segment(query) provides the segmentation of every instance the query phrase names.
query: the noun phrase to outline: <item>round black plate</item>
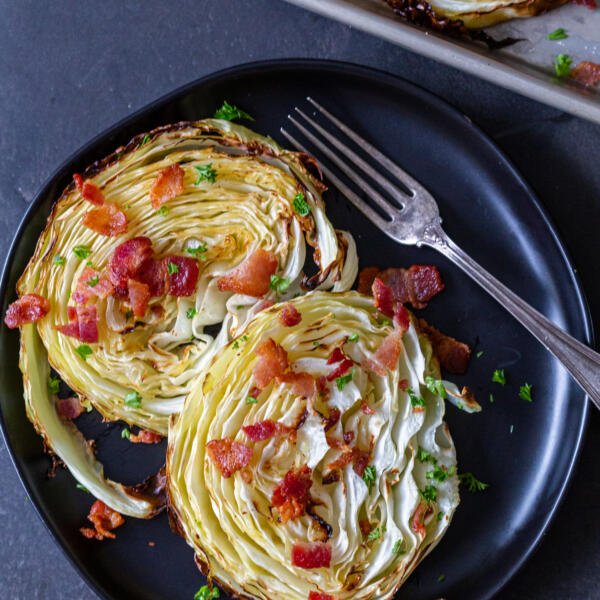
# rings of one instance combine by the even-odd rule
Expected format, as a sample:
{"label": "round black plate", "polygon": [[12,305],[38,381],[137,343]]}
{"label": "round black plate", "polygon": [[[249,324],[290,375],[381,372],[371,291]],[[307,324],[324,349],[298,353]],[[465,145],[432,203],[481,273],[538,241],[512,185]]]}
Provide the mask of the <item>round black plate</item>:
{"label": "round black plate", "polygon": [[[447,232],[470,254],[532,304],[579,339],[589,340],[590,325],[581,291],[565,251],[535,196],[498,149],[465,117],[434,96],[396,77],[353,65],[316,61],[282,61],[241,66],[209,76],[159,101],[102,134],[65,163],[36,198],[21,225],[6,264],[1,286],[2,313],[13,298],[16,281],[31,253],[52,204],[75,171],[104,156],[136,134],[162,124],[210,116],[225,98],[255,115],[254,129],[283,141],[278,131],[290,109],[309,94],[329,107],[425,184],[438,200]],[[448,421],[458,449],[460,471],[471,471],[491,487],[479,495],[463,491],[463,500],[447,535],[402,588],[397,597],[415,600],[488,598],[498,591],[523,563],[541,537],[563,493],[576,458],[587,415],[586,398],[556,361],[504,310],[457,269],[431,250],[401,247],[391,242],[333,190],[325,194],[333,224],[351,230],[357,241],[362,265],[407,266],[413,263],[432,263],[440,266],[447,288],[425,311],[426,318],[447,333],[469,342],[484,355],[473,360],[466,377],[453,379],[471,384],[484,407],[480,415],[468,415],[448,406]],[[109,598],[191,599],[202,582],[186,543],[169,531],[165,514],[147,523],[130,519],[118,532],[118,540],[99,543],[86,540],[78,533],[92,499],[77,489],[71,475],[62,469],[51,481],[45,477],[48,466],[40,441],[25,417],[18,361],[18,334],[0,326],[0,397],[4,434],[18,470],[34,504],[61,546],[97,592]],[[100,458],[106,461],[108,475],[133,483],[159,466],[164,448],[138,448],[120,439],[118,424],[105,425],[88,418],[84,429],[98,439]],[[518,399],[519,384],[533,383],[534,403]],[[494,368],[504,368],[509,380],[505,387],[490,382]]]}

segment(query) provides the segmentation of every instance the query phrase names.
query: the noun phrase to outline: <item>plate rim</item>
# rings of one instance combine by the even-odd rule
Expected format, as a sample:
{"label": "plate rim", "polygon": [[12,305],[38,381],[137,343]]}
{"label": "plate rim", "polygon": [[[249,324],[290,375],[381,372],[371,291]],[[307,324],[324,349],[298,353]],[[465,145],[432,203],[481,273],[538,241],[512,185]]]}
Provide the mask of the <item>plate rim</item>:
{"label": "plate rim", "polygon": [[[28,222],[36,212],[49,188],[69,170],[80,157],[136,120],[157,110],[181,96],[205,85],[234,76],[256,72],[261,73],[279,69],[294,70],[328,70],[373,80],[396,87],[410,88],[411,92],[421,96],[451,117],[463,121],[462,125],[468,127],[497,157],[528,196],[557,248],[561,259],[568,268],[580,314],[584,340],[589,346],[594,347],[594,329],[591,314],[581,281],[568,250],[547,210],[534,191],[510,159],[494,140],[457,107],[437,94],[398,75],[366,65],[345,61],[304,58],[285,58],[246,62],[214,71],[176,88],[152,101],[100,132],[69,155],[45,180],[24,213],[12,238],[0,275],[0,305],[14,295],[14,290],[8,290],[10,267]],[[525,565],[537,549],[564,500],[568,489],[572,483],[574,469],[579,459],[589,420],[589,398],[582,390],[583,402],[575,447],[559,490],[540,528],[516,563],[500,578],[495,586],[489,589],[485,598],[491,598],[497,595]],[[8,427],[0,406],[0,430],[12,464],[38,516],[64,555],[90,589],[103,599],[114,600],[115,596],[111,595],[89,571],[77,554],[71,552],[68,544],[62,535],[51,526],[51,518],[27,481],[24,470],[19,465],[15,451],[9,440]]]}

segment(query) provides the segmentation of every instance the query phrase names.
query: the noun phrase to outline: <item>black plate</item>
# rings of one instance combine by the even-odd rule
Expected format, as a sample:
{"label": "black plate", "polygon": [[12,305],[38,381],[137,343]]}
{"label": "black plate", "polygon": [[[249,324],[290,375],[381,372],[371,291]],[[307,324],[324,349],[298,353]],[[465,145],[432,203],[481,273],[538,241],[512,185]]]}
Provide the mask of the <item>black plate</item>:
{"label": "black plate", "polygon": [[[199,80],[146,108],[92,141],[63,165],[35,199],[22,222],[7,261],[0,290],[2,314],[14,296],[15,283],[33,249],[52,203],[75,172],[129,140],[133,135],[166,123],[209,116],[225,98],[255,115],[254,129],[280,139],[279,128],[290,108],[309,94],[333,109],[424,183],[438,200],[448,233],[468,252],[523,297],[579,339],[589,341],[591,328],[582,293],[562,244],[535,196],[499,150],[468,119],[439,99],[399,78],[358,66],[320,61],[282,61],[241,66]],[[468,415],[448,406],[448,419],[458,450],[460,471],[471,471],[491,486],[484,494],[463,493],[463,500],[447,536],[411,577],[397,597],[415,600],[444,597],[448,599],[490,598],[510,579],[535,547],[560,501],[577,455],[587,416],[586,398],[561,367],[513,318],[457,269],[431,250],[395,246],[332,190],[326,196],[332,222],[356,235],[362,265],[405,266],[415,262],[439,265],[447,288],[424,312],[430,323],[484,351],[463,379],[474,388],[485,409],[478,415]],[[24,413],[21,382],[17,367],[18,334],[0,326],[0,401],[5,439],[30,497],[60,545],[98,593],[110,598],[191,599],[202,582],[187,544],[169,531],[165,514],[148,523],[129,519],[114,542],[92,543],[78,535],[92,498],[77,490],[70,474],[62,469],[52,481],[45,478],[49,462]],[[119,438],[120,426],[86,422],[84,429],[99,438],[100,458],[106,460],[108,475],[132,483],[160,465],[162,448],[136,448]],[[530,405],[517,397],[520,383],[533,383],[535,401]],[[505,388],[490,382],[493,369],[504,366],[509,380]]]}

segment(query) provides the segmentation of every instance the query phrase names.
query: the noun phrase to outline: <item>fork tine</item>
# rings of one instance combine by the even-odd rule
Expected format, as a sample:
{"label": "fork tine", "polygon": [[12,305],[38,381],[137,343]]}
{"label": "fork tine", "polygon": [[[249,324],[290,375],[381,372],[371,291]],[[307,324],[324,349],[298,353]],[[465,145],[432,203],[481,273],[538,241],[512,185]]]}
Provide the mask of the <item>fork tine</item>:
{"label": "fork tine", "polygon": [[[333,172],[323,165],[319,165],[326,176],[341,193],[349,199],[351,203],[369,219],[384,231],[386,230],[388,223],[375,211],[367,204],[352,190],[336,176]],[[301,144],[289,133],[283,127],[279,130],[297,150],[308,153],[307,149]]]}
{"label": "fork tine", "polygon": [[340,141],[297,107],[295,107],[295,111],[299,114],[317,131],[326,139],[366,173],[375,181],[385,189],[393,197],[402,196],[404,199],[409,197],[400,190],[363,159],[347,146]]}
{"label": "fork tine", "polygon": [[429,194],[429,192],[416,180],[402,169],[395,163],[361,136],[357,134],[313,99],[307,96],[307,101],[311,103],[315,108],[335,125],[346,135],[365,150],[370,156],[384,166],[408,188],[415,193]]}
{"label": "fork tine", "polygon": [[328,146],[289,114],[288,119],[295,125],[298,130],[318,148],[334,163],[358,186],[374,201],[391,220],[394,218],[394,214],[399,210],[391,206],[389,202],[351,168]]}

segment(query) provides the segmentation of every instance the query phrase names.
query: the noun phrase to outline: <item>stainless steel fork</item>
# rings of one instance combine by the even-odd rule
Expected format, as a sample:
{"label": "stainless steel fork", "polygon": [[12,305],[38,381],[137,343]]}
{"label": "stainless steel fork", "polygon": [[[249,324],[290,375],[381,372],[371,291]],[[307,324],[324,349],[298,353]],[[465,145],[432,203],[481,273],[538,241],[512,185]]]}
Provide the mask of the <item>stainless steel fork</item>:
{"label": "stainless steel fork", "polygon": [[[451,240],[442,229],[437,203],[430,193],[417,181],[372,145],[352,130],[309,96],[308,101],[327,120],[377,162],[380,168],[374,168],[344,143],[297,107],[296,113],[310,129],[293,116],[287,115],[292,124],[375,203],[385,218],[365,202],[347,185],[329,169],[323,166],[323,171],[332,183],[368,218],[392,239],[402,244],[431,247],[443,254],[458,266],[504,307],[524,326],[561,362],[587,394],[596,407],[600,409],[600,355],[562,330],[524,301],[484,269]],[[360,171],[378,184],[396,203],[396,207],[375,189],[363,176],[359,175]],[[298,150],[307,151],[289,132],[281,127],[281,132]],[[381,167],[396,178],[407,191],[402,190],[381,173]]]}

